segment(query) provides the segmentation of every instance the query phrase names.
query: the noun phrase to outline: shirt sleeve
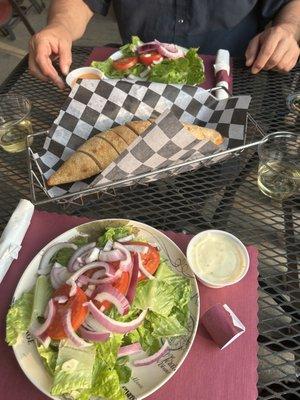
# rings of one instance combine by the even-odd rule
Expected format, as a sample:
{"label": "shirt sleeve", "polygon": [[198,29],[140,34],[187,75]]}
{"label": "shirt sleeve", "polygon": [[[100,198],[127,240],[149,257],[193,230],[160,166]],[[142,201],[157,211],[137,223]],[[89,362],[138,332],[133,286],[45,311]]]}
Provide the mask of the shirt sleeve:
{"label": "shirt sleeve", "polygon": [[84,1],[93,12],[96,13],[103,14],[101,15],[106,16],[108,12],[110,6],[111,0],[84,0]]}

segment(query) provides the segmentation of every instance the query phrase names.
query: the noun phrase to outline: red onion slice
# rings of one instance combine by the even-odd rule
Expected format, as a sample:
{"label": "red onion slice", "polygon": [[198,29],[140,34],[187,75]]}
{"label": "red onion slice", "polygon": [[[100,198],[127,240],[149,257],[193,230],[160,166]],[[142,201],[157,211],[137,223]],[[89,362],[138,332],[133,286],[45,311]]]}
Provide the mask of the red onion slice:
{"label": "red onion slice", "polygon": [[80,285],[78,284],[82,285],[80,286],[85,285],[89,283],[89,279],[90,279],[88,276],[82,275],[77,279],[77,285]]}
{"label": "red onion slice", "polygon": [[46,314],[47,315],[46,318],[45,322],[41,325],[37,327],[33,327],[31,330],[31,332],[35,337],[39,337],[43,335],[49,327],[52,322],[53,319],[55,314],[55,307],[53,299],[50,299],[48,303]]}
{"label": "red onion slice", "polygon": [[52,299],[60,304],[63,304],[67,302],[68,301],[68,297],[63,295],[59,296],[57,296]]}
{"label": "red onion slice", "polygon": [[184,56],[184,53],[178,51],[177,53],[173,52],[170,51],[163,47],[160,47],[158,50],[159,53],[164,57],[170,59],[176,59]]}
{"label": "red onion slice", "polygon": [[150,356],[140,360],[137,360],[133,361],[133,365],[137,367],[140,366],[146,366],[151,364],[159,360],[169,349],[169,345],[167,339],[159,351]]}
{"label": "red onion slice", "polygon": [[159,42],[157,41],[153,41],[151,42],[145,43],[141,45],[137,48],[137,52],[138,54],[142,54],[150,52],[158,51],[159,46]]}
{"label": "red onion slice", "polygon": [[93,280],[97,280],[99,278],[103,278],[106,274],[106,270],[97,270],[99,271],[95,271],[92,275],[90,279]]}
{"label": "red onion slice", "polygon": [[159,43],[158,49],[157,51],[163,56],[170,59],[174,59],[182,57],[185,55],[182,49],[181,49],[177,46],[175,44],[163,43],[156,41],[155,41],[158,45]]}
{"label": "red onion slice", "polygon": [[113,245],[113,242],[110,238],[106,243],[104,247],[103,246],[103,251],[109,251],[111,250]]}
{"label": "red onion slice", "polygon": [[133,257],[133,266],[132,270],[130,283],[127,294],[126,296],[129,303],[131,305],[135,296],[137,283],[138,281],[139,265],[138,254],[136,253],[134,253],[132,259]]}
{"label": "red onion slice", "polygon": [[64,330],[67,336],[74,345],[78,347],[84,347],[91,346],[92,344],[85,341],[77,335],[72,325],[71,320],[71,316],[72,310],[70,309],[69,308],[63,320],[63,324]]}
{"label": "red onion slice", "polygon": [[75,282],[73,282],[72,281],[70,290],[69,295],[69,297],[73,297],[77,292],[77,286]]}
{"label": "red onion slice", "polygon": [[95,320],[91,314],[88,314],[82,326],[86,328],[86,329],[90,331],[94,331],[103,333],[107,333],[107,330]]}
{"label": "red onion slice", "polygon": [[110,337],[110,333],[108,332],[100,332],[90,331],[81,326],[79,329],[79,332],[83,339],[95,342],[103,342],[107,341]]}
{"label": "red onion slice", "polygon": [[116,242],[115,242],[113,246],[114,248],[120,251],[125,255],[125,259],[120,262],[120,269],[123,271],[130,271],[130,270],[132,267],[132,260],[130,252],[129,252],[123,244]]}
{"label": "red onion slice", "polygon": [[126,259],[126,255],[122,251],[115,249],[117,250],[106,251],[102,251],[99,253],[99,257],[98,257],[100,261],[108,262],[112,262],[121,261]]}
{"label": "red onion slice", "polygon": [[90,302],[85,303],[91,313],[96,321],[100,323],[104,328],[113,333],[127,333],[137,328],[143,321],[146,315],[147,310],[145,310],[135,319],[129,322],[119,322],[114,320],[107,316],[95,306],[93,302],[89,301]]}
{"label": "red onion slice", "polygon": [[127,313],[129,309],[129,303],[125,296],[112,286],[110,285],[104,285],[99,289],[102,291],[97,294],[96,293],[95,299],[100,302],[107,301],[108,301],[114,305],[117,309],[120,314],[123,315]]}
{"label": "red onion slice", "polygon": [[164,43],[156,41],[159,43],[160,47],[162,47],[169,51],[173,53],[177,53],[179,50],[178,46],[172,43]]}
{"label": "red onion slice", "polygon": [[96,243],[94,242],[92,242],[77,249],[72,256],[68,263],[68,270],[72,272],[74,272],[74,265],[78,257],[82,256],[83,254],[89,250],[90,250],[95,247]]}
{"label": "red onion slice", "polygon": [[135,252],[145,254],[148,252],[149,248],[149,246],[143,245],[136,245],[128,243],[122,243],[127,250],[131,252]]}
{"label": "red onion slice", "polygon": [[85,258],[85,263],[88,263],[86,264],[97,261],[99,256],[100,250],[100,249],[96,247],[92,249]]}
{"label": "red onion slice", "polygon": [[52,285],[54,289],[57,289],[69,279],[71,275],[67,268],[56,262],[53,266],[50,273],[50,280]]}
{"label": "red onion slice", "polygon": [[147,271],[147,270],[143,265],[140,253],[137,253],[138,259],[138,261],[139,269],[143,275],[149,279],[155,279],[155,277]]}
{"label": "red onion slice", "polygon": [[85,293],[87,297],[91,297],[94,291],[96,286],[94,285],[88,285],[88,287],[85,291]]}
{"label": "red onion slice", "polygon": [[100,284],[108,283],[113,282],[117,279],[118,275],[115,274],[112,268],[111,267],[111,272],[105,274],[105,271],[103,274],[103,271],[96,271],[89,280],[89,283],[97,285]]}
{"label": "red onion slice", "polygon": [[73,263],[72,269],[71,273],[72,272],[76,271],[80,269],[82,265],[82,263],[80,263],[80,258],[78,259]]}
{"label": "red onion slice", "polygon": [[134,354],[135,354],[142,351],[142,348],[139,342],[138,342],[125,346],[120,347],[119,351],[118,352],[118,357],[128,356]]}
{"label": "red onion slice", "polygon": [[121,243],[128,242],[134,239],[134,235],[132,234],[118,239],[116,240]]}
{"label": "red onion slice", "polygon": [[75,244],[66,242],[61,242],[63,243],[56,243],[46,250],[41,259],[38,270],[38,274],[43,275],[47,274],[50,272],[51,268],[51,264],[50,262],[53,256],[60,250],[64,248],[71,248],[75,250],[78,248]]}
{"label": "red onion slice", "polygon": [[72,284],[72,282],[74,282],[82,275],[89,270],[93,269],[98,268],[104,269],[106,273],[111,273],[111,268],[108,263],[97,261],[99,262],[95,262],[88,264],[84,267],[77,271],[69,278],[67,282],[68,284]]}

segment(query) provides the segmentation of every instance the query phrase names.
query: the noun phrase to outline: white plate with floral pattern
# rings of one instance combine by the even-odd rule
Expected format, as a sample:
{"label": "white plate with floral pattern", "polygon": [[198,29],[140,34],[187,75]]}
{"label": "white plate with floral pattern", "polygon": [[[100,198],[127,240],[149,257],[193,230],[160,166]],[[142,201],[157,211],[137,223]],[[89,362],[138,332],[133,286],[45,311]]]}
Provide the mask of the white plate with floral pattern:
{"label": "white plate with floral pattern", "polygon": [[[157,243],[163,256],[169,260],[171,268],[179,274],[190,279],[192,290],[191,300],[189,306],[190,316],[187,328],[188,334],[183,337],[174,338],[169,341],[170,349],[166,354],[155,363],[144,367],[132,367],[132,376],[129,382],[122,386],[126,396],[130,399],[142,399],[156,391],[174,375],[183,362],[190,350],[195,337],[199,319],[200,300],[196,280],[192,272],[189,267],[185,256],[178,246],[165,235],[157,230],[145,224],[129,220],[121,219],[111,219],[90,222],[71,229],[60,235],[53,240],[38,253],[27,267],[18,284],[14,294],[14,300],[18,299],[23,293],[30,290],[34,285],[36,280],[39,263],[44,252],[55,243],[69,241],[82,233],[87,233],[93,236],[99,236],[104,227],[108,226],[129,224],[134,226],[139,229],[139,235],[143,236],[147,241]],[[31,334],[28,332],[19,338],[17,344],[13,346],[14,353],[20,366],[27,377],[38,389],[52,399],[58,399],[50,394],[52,382],[52,378],[46,369],[36,349],[35,342]]]}

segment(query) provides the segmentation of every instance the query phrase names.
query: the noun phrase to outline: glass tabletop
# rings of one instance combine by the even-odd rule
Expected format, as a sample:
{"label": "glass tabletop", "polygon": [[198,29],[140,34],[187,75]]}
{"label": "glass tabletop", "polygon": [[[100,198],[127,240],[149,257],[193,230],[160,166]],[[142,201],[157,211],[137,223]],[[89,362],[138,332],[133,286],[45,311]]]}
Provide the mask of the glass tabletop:
{"label": "glass tabletop", "polygon": [[[300,395],[299,373],[300,361],[300,298],[299,275],[300,237],[300,197],[290,198],[281,204],[266,197],[258,191],[257,182],[258,157],[256,147],[242,151],[240,156],[199,170],[145,185],[119,189],[112,193],[91,198],[81,206],[71,205],[62,209],[60,205],[50,204],[39,207],[45,210],[98,218],[128,218],[147,223],[157,228],[196,233],[207,228],[224,229],[238,236],[244,243],[256,245],[260,253],[259,280],[259,377],[258,386],[260,399],[298,399]],[[289,94],[300,90],[300,64],[288,76],[272,72],[263,72],[254,77],[244,66],[242,60],[234,60],[233,77],[234,94],[250,94],[252,98],[250,112],[266,133],[282,130],[300,133],[300,117],[287,108],[286,99]],[[35,132],[49,128],[66,98],[68,90],[60,91],[49,84],[40,82],[29,76],[26,57],[13,72],[0,88],[0,93],[17,92],[26,95],[32,103],[32,123]],[[20,197],[29,198],[29,187],[25,153],[13,155],[0,151],[0,230],[4,228]],[[73,51],[74,67],[82,65],[92,48],[75,47]]]}

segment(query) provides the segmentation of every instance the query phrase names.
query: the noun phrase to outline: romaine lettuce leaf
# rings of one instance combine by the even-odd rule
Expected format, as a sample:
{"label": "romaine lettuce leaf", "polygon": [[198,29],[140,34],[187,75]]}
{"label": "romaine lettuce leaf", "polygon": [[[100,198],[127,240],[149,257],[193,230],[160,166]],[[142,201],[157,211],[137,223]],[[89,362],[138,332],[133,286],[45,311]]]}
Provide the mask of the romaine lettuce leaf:
{"label": "romaine lettuce leaf", "polygon": [[119,334],[113,334],[110,339],[105,342],[101,342],[96,344],[96,358],[100,360],[103,364],[103,366],[110,368],[114,368],[117,359],[117,355],[122,342],[123,335]]}
{"label": "romaine lettuce leaf", "polygon": [[189,63],[186,81],[186,84],[190,85],[194,85],[202,83],[205,79],[205,74],[203,61],[199,56],[197,53],[197,49],[193,48],[189,50],[188,51],[185,56]]}
{"label": "romaine lettuce leaf", "polygon": [[96,377],[93,381],[92,389],[84,390],[77,399],[80,400],[89,400],[92,398],[103,398],[107,400],[125,400],[126,398],[124,393],[120,385],[119,377],[117,371],[114,369],[104,368],[106,367],[97,369]]}
{"label": "romaine lettuce leaf", "polygon": [[114,68],[113,64],[113,60],[110,58],[106,59],[108,60],[102,61],[92,61],[91,66],[98,69],[103,72],[104,75],[109,78],[114,79],[120,79],[126,77],[129,75],[141,76],[140,75],[147,67],[140,63],[135,64],[134,66],[130,68],[123,71],[119,71]]}
{"label": "romaine lettuce leaf", "polygon": [[31,317],[33,304],[34,295],[33,289],[29,292],[23,293],[22,296],[11,305],[6,318],[6,341],[9,345],[13,345],[17,343],[18,336],[22,333],[26,332],[29,326]]}
{"label": "romaine lettuce leaf", "polygon": [[140,343],[144,351],[149,355],[156,353],[161,347],[161,339],[178,336],[185,335],[187,332],[185,326],[181,324],[176,315],[164,316],[151,311],[148,311],[145,319],[142,325],[132,332],[124,336],[123,343],[125,345],[138,342]]}
{"label": "romaine lettuce leaf", "polygon": [[[129,372],[124,370],[125,365],[117,364],[117,356],[122,340],[122,335],[115,334],[106,342],[96,344],[96,356],[93,371],[92,384],[90,388],[82,392],[79,398],[81,400],[88,400],[92,397],[102,397],[109,400],[122,400],[126,398],[121,388],[120,383],[119,373],[122,374],[121,378],[125,379]],[[121,367],[124,371],[121,372]]]}
{"label": "romaine lettuce leaf", "polygon": [[127,71],[117,71],[113,66],[113,60],[110,58],[106,59],[108,60],[102,61],[93,61],[90,66],[99,69],[106,77],[114,79],[119,79],[124,77],[128,74]]}
{"label": "romaine lettuce leaf", "polygon": [[164,316],[150,311],[147,314],[147,321],[150,322],[152,330],[152,338],[165,338],[185,335],[187,332],[186,328],[180,323],[175,315]]}
{"label": "romaine lettuce leaf", "polygon": [[139,38],[138,36],[132,36],[131,41],[131,43],[126,44],[120,47],[120,51],[122,52],[123,57],[128,57],[137,55],[136,54],[136,49],[143,43]]}
{"label": "romaine lettuce leaf", "polygon": [[145,280],[139,283],[133,305],[133,307],[143,310],[149,309],[159,314],[166,316],[170,314],[174,306],[180,308],[189,303],[191,287],[189,279],[179,275],[171,270],[166,261],[162,261],[153,280]]}
{"label": "romaine lettuce leaf", "polygon": [[51,390],[51,394],[55,396],[60,396],[90,388],[92,384],[93,370],[94,361],[95,361],[96,350],[95,346],[91,346],[82,348],[75,347],[69,340],[62,340],[60,343],[54,374],[54,381]]}
{"label": "romaine lettuce leaf", "polygon": [[125,356],[127,357],[121,357],[117,359],[115,365],[115,369],[118,375],[120,383],[123,384],[129,382],[132,372],[130,368],[125,364],[127,364],[129,360],[129,356]]}
{"label": "romaine lettuce leaf", "polygon": [[74,249],[70,248],[64,248],[60,250],[56,253],[56,254],[52,259],[53,264],[55,261],[65,267],[69,264],[68,263],[74,252]]}
{"label": "romaine lettuce leaf", "polygon": [[40,346],[37,346],[37,350],[47,368],[51,375],[55,375],[54,374],[58,353],[58,349],[51,346],[47,348],[42,345],[38,345]]}
{"label": "romaine lettuce leaf", "polygon": [[99,238],[96,244],[100,247],[104,247],[107,241],[110,240],[114,241],[132,234],[135,234],[136,230],[137,229],[130,225],[125,225],[127,226],[111,227],[107,228],[104,232]]}
{"label": "romaine lettuce leaf", "polygon": [[205,79],[204,74],[204,67],[202,59],[197,55],[197,49],[192,48],[187,51],[186,56],[176,59],[165,59],[160,63],[152,66],[150,72],[148,79],[155,82],[166,83],[185,84],[194,85],[202,83]]}
{"label": "romaine lettuce leaf", "polygon": [[143,310],[149,309],[163,315],[169,315],[174,305],[174,299],[173,286],[166,283],[157,279],[147,280],[141,282],[138,286],[136,292],[136,296],[133,303],[133,307]]}
{"label": "romaine lettuce leaf", "polygon": [[138,76],[138,77],[145,71],[147,67],[144,65],[140,63],[138,63],[134,65],[134,66],[127,70],[127,74],[125,75],[131,75]]}
{"label": "romaine lettuce leaf", "polygon": [[81,247],[87,244],[88,244],[89,240],[89,237],[87,236],[78,236],[73,239],[72,238],[72,243],[73,243],[79,247]]}
{"label": "romaine lettuce leaf", "polygon": [[126,317],[130,320],[136,317],[138,314],[137,310],[143,310],[148,309],[144,322],[140,327],[124,336],[123,340],[123,344],[127,344],[139,342],[144,350],[150,355],[158,351],[161,346],[161,339],[169,337],[186,335],[186,326],[189,316],[189,304],[191,292],[191,285],[189,279],[177,274],[171,269],[166,261],[162,261],[155,275],[155,280],[146,280],[139,282],[135,299],[130,311],[127,316],[117,317],[120,320],[126,320]]}
{"label": "romaine lettuce leaf", "polygon": [[144,351],[149,355],[151,355],[155,353],[160,349],[161,345],[161,343],[159,339],[153,335],[153,328],[149,319],[145,319],[143,324],[137,329],[137,333],[138,332],[140,337],[139,341]]}
{"label": "romaine lettuce leaf", "polygon": [[[64,248],[60,250],[56,253],[56,254],[52,259],[53,262],[57,262],[62,265],[66,267],[67,266],[69,261],[75,250],[71,248]],[[88,237],[84,236],[78,236],[71,241],[75,244],[79,247],[80,247],[88,243]]]}

